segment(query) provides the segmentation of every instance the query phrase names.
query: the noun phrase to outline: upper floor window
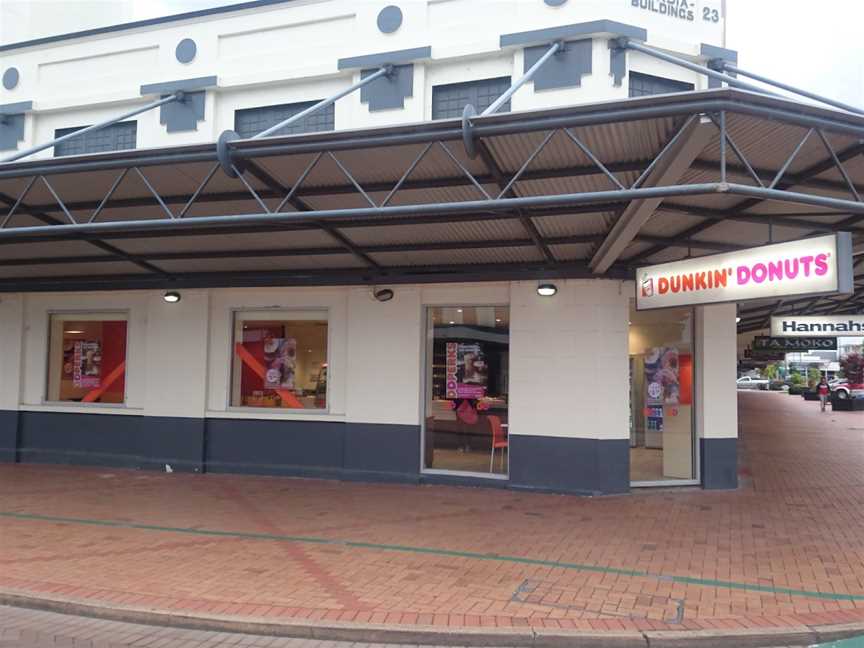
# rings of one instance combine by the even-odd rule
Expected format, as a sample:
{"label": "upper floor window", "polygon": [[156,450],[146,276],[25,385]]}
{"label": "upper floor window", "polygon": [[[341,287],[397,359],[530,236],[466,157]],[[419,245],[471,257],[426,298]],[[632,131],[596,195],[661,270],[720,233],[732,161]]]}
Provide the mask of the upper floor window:
{"label": "upper floor window", "polygon": [[629,96],[633,97],[662,94],[691,91],[695,89],[693,84],[636,72],[630,72],[629,77]]}
{"label": "upper floor window", "polygon": [[[509,88],[511,84],[511,77],[500,77],[459,83],[434,86],[432,100],[432,119],[439,119],[461,117],[465,106],[470,103],[480,113],[484,110]],[[499,112],[510,112],[510,101],[508,101],[500,108]]]}
{"label": "upper floor window", "polygon": [[[54,150],[55,157],[131,149],[136,149],[137,131],[137,121],[116,123],[84,134],[55,145]],[[79,130],[87,126],[81,126],[55,130],[55,139]]]}
{"label": "upper floor window", "polygon": [[[243,138],[249,138],[287,119],[316,104],[316,101],[305,102],[259,107],[239,110],[235,111],[235,123],[234,130]],[[331,131],[335,129],[335,120],[334,105],[331,104],[278,131],[272,135],[285,135],[314,132]]]}

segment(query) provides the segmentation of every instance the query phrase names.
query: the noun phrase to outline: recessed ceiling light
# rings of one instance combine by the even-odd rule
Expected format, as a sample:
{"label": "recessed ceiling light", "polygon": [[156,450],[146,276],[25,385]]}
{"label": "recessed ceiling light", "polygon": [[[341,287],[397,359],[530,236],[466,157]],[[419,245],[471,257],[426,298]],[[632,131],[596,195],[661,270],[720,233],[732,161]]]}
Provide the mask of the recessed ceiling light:
{"label": "recessed ceiling light", "polygon": [[458,310],[457,308],[457,313],[462,313],[463,311],[463,309],[459,308]]}
{"label": "recessed ceiling light", "polygon": [[502,321],[501,318],[496,318],[496,320],[495,321],[499,323]]}
{"label": "recessed ceiling light", "polygon": [[66,334],[82,334],[85,332],[82,330],[67,330],[63,332]]}

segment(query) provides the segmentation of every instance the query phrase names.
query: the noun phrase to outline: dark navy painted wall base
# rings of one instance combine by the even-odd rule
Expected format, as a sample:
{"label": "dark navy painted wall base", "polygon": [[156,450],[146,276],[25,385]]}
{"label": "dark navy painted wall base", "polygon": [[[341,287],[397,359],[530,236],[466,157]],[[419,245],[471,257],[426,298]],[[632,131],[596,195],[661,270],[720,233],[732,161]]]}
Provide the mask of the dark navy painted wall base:
{"label": "dark navy painted wall base", "polygon": [[232,419],[204,419],[72,413],[16,412],[1,411],[0,416],[0,461],[105,466],[139,469],[164,470],[166,463],[177,472],[222,472],[375,481],[418,482],[420,426],[363,424],[317,421],[287,421]]}
{"label": "dark navy painted wall base", "polygon": [[23,463],[42,463],[108,466],[147,469],[164,469],[165,464],[169,464],[173,470],[190,472],[202,470],[204,427],[204,421],[200,419],[89,414],[48,413],[21,411],[19,417],[18,460]]}
{"label": "dark navy painted wall base", "polygon": [[[519,489],[587,495],[621,494],[629,491],[629,440],[603,440],[514,435],[510,437],[510,478],[497,480],[455,475],[424,474],[419,471],[421,433],[419,426],[315,421],[290,421],[235,419],[197,419],[95,414],[0,411],[0,462],[71,464],[162,470],[168,463],[174,471],[260,474],[365,481],[442,484]],[[706,489],[731,489],[737,487],[737,439],[701,439],[702,483]]]}
{"label": "dark navy painted wall base", "polygon": [[16,461],[16,455],[18,444],[18,425],[19,415],[18,411],[4,410],[0,410],[0,462],[12,462]]}
{"label": "dark navy painted wall base", "polygon": [[510,487],[588,495],[603,495],[629,492],[629,439],[606,440],[512,435],[509,440],[511,457],[510,466]]}
{"label": "dark navy painted wall base", "polygon": [[737,438],[712,439],[703,437],[700,441],[700,450],[702,473],[702,486],[706,489],[735,489],[738,485],[737,454]]}
{"label": "dark navy painted wall base", "polygon": [[416,482],[418,477],[420,426],[314,421],[280,421],[237,419],[207,419],[206,466],[208,471],[255,474],[269,474],[306,477],[336,478],[350,480]]}

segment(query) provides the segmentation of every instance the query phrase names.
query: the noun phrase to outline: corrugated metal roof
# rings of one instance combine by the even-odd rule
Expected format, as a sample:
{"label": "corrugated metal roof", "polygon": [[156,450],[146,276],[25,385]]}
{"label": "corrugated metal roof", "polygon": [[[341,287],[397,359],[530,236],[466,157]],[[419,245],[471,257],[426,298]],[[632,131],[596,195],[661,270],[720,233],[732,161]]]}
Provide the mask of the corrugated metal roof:
{"label": "corrugated metal roof", "polygon": [[[595,206],[583,200],[584,195],[618,188],[563,131],[558,130],[512,186],[512,194],[524,199],[573,195],[569,203],[519,206],[501,214],[501,203],[461,205],[496,197],[549,133],[566,126],[628,188],[688,119],[688,105],[701,115],[712,100],[727,102],[729,134],[768,183],[808,129],[795,119],[820,119],[830,123],[825,136],[837,152],[856,151],[864,137],[864,119],[854,115],[727,89],[475,118],[476,141],[488,147],[494,164],[488,167],[483,155],[471,159],[463,146],[460,120],[240,141],[233,144],[246,180],[267,206],[263,210],[244,182],[216,170],[183,221],[202,224],[201,218],[253,215],[246,223],[207,221],[208,232],[171,236],[178,229],[132,167],[137,166],[176,216],[216,163],[213,144],[0,164],[0,223],[29,181],[27,174],[45,174],[77,222],[86,222],[123,169],[130,168],[96,221],[106,227],[125,221],[159,222],[165,231],[104,233],[107,245],[78,241],[28,242],[0,245],[0,259],[90,255],[94,262],[46,266],[38,272],[58,277],[145,272],[138,264],[103,260],[109,254],[155,255],[195,254],[199,259],[156,259],[153,264],[169,273],[220,273],[304,269],[324,271],[367,267],[364,252],[384,267],[429,267],[549,265],[520,217],[527,216],[558,262],[585,263],[627,205],[622,196],[594,196]],[[766,241],[768,215],[783,214],[787,220],[774,226],[775,241],[806,236],[809,230],[790,226],[789,213],[825,224],[848,222],[864,238],[864,222],[849,220],[847,210],[806,205],[789,200],[762,201],[727,192],[666,197],[638,234],[670,240],[629,242],[620,259],[668,260],[686,255],[686,241],[673,239],[700,225],[694,241],[747,245]],[[795,191],[847,199],[852,196],[818,136],[814,135],[789,167],[790,174],[817,167],[816,180],[798,180]],[[38,180],[7,227],[16,229],[69,221],[46,186]],[[680,185],[719,183],[719,133],[715,133],[692,167],[670,183]],[[313,214],[296,213],[305,223],[264,224],[268,213],[299,180],[318,152],[322,156],[282,212],[312,209]],[[389,201],[390,212],[374,209],[353,183],[358,182],[377,208],[428,144],[429,150]],[[756,187],[730,147],[727,182]],[[844,166],[864,192],[864,158],[851,154]],[[721,219],[732,208],[767,222],[705,221],[704,214]],[[40,277],[32,266],[8,266],[6,277]],[[756,112],[780,109],[793,116],[781,121]],[[290,250],[324,250],[327,254],[290,255]],[[315,221],[333,217],[326,222],[336,233],[321,231]],[[228,258],[233,248],[242,254]],[[225,258],[205,258],[216,252]]]}

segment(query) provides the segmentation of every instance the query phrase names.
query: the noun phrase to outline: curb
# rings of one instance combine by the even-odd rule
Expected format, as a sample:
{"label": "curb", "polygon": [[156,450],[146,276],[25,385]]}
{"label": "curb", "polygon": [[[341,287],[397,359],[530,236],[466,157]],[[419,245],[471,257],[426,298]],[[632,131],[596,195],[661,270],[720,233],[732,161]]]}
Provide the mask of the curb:
{"label": "curb", "polygon": [[747,630],[654,631],[619,633],[595,633],[542,629],[491,629],[487,628],[448,630],[433,626],[401,627],[366,624],[334,623],[272,623],[245,620],[235,617],[180,615],[139,608],[113,608],[59,599],[48,599],[0,591],[0,605],[10,606],[111,621],[194,630],[331,641],[495,648],[686,648],[696,646],[700,648],[768,648],[778,646],[806,646],[864,635],[864,623],[818,626],[797,626],[786,628],[767,628],[759,631]]}

